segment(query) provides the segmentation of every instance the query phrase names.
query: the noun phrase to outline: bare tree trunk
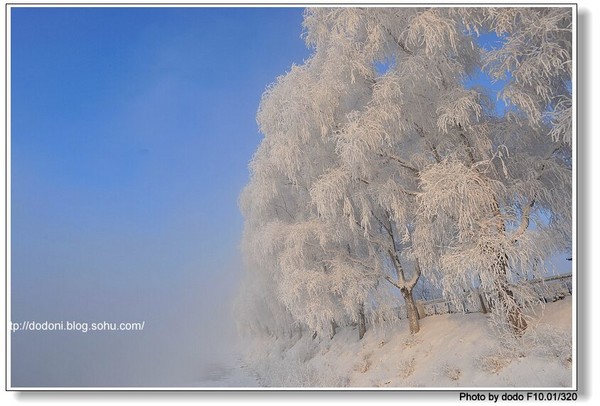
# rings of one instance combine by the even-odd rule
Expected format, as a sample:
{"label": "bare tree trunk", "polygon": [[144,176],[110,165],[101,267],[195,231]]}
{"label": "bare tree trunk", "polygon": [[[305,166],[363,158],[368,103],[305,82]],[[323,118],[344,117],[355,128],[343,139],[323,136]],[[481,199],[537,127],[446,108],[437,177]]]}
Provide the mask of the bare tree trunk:
{"label": "bare tree trunk", "polygon": [[488,307],[486,303],[486,301],[483,296],[483,293],[478,289],[477,288],[476,294],[479,299],[482,313],[485,314],[489,313]]}
{"label": "bare tree trunk", "polygon": [[506,311],[506,320],[513,333],[517,336],[521,336],[527,327],[527,323],[521,309],[515,299],[513,293],[508,284],[508,258],[506,254],[498,254],[498,261],[500,265],[496,270],[498,277],[495,285],[497,290],[497,295],[500,307],[502,310]]}
{"label": "bare tree trunk", "polygon": [[510,289],[507,284],[504,283],[499,294],[499,299],[503,301],[503,305],[507,310],[508,313],[507,316],[509,324],[513,332],[517,336],[521,336],[527,328],[527,323],[523,315],[522,311],[514,299],[513,293]]}
{"label": "bare tree trunk", "polygon": [[364,304],[362,303],[360,304],[359,313],[358,327],[359,329],[359,340],[363,338],[365,333],[366,333],[366,323],[364,311]]}
{"label": "bare tree trunk", "polygon": [[[519,336],[523,335],[523,334],[526,329],[528,325],[526,321],[520,308],[516,306],[509,308],[509,312],[508,319],[509,317],[509,322],[515,335]],[[512,294],[512,291],[508,290],[507,291],[508,294]]]}
{"label": "bare tree trunk", "polygon": [[407,311],[407,315],[409,322],[410,333],[413,334],[417,333],[420,330],[418,310],[412,293],[412,288],[405,288],[407,287],[401,289],[401,292],[405,301]]}
{"label": "bare tree trunk", "polygon": [[385,279],[400,290],[404,299],[406,307],[410,330],[412,334],[416,333],[420,330],[418,309],[413,296],[413,289],[416,285],[421,273],[420,265],[418,259],[415,263],[415,268],[411,280],[407,281],[406,280],[402,266],[398,258],[390,254],[390,256],[394,262],[395,272],[396,270],[397,281],[393,281],[388,275]]}
{"label": "bare tree trunk", "polygon": [[[508,288],[509,273],[508,258],[507,254],[503,252],[499,252],[497,257],[500,264],[495,271],[497,278],[495,285],[500,305],[507,311],[507,321],[514,334],[521,336],[527,327],[527,323],[520,308],[514,299],[513,292]],[[506,227],[500,209],[500,205],[495,195],[492,210],[494,215],[497,219],[497,230],[502,235],[506,235]],[[535,201],[534,199],[524,208],[522,222],[518,229],[516,234],[519,235],[525,231],[529,225],[529,215]],[[462,138],[468,152],[471,165],[475,164],[474,150],[465,134],[461,132],[459,134]],[[484,303],[482,302],[483,309],[486,310]]]}
{"label": "bare tree trunk", "polygon": [[527,323],[519,306],[516,302],[512,291],[509,287],[507,282],[508,272],[508,258],[506,254],[503,254],[501,263],[503,270],[504,278],[501,283],[502,295],[505,302],[504,304],[508,311],[508,321],[514,333],[519,336],[523,334],[524,331],[527,327]]}
{"label": "bare tree trunk", "polygon": [[[509,276],[509,270],[508,255],[501,250],[497,255],[499,266],[493,266],[496,268],[498,292],[498,298],[502,306],[507,312],[507,320],[514,334],[520,337],[527,327],[527,323],[519,306],[514,299],[513,293],[509,288],[508,284]],[[502,235],[506,235],[506,229],[504,221],[501,214],[497,200],[495,198],[493,207],[494,213],[498,220],[498,230]]]}

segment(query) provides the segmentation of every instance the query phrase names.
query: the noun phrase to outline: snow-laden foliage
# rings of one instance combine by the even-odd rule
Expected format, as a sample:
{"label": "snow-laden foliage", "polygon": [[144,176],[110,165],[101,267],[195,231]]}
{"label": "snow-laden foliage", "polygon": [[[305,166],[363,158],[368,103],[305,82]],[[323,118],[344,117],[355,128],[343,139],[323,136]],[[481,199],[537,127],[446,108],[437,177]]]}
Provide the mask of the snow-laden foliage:
{"label": "snow-laden foliage", "polygon": [[319,73],[325,68],[335,72],[332,61],[319,54],[314,56],[301,67],[295,67],[264,93],[257,119],[265,138],[251,164],[252,179],[242,194],[240,205],[246,218],[246,229],[243,244],[245,255],[267,273],[274,288],[269,297],[292,316],[295,324],[318,332],[331,334],[334,327],[358,321],[365,313],[372,318],[376,314],[373,304],[384,303],[376,311],[392,313],[387,291],[377,288],[379,261],[360,236],[355,236],[350,228],[339,225],[320,216],[310,194],[311,186],[331,167],[331,157],[335,155],[335,145],[327,136],[335,131],[344,99],[355,100],[357,92],[351,88],[344,91],[345,97],[341,97],[334,77],[330,83],[334,88],[326,92]]}
{"label": "snow-laden foliage", "polygon": [[480,137],[485,134],[496,148],[484,153],[472,149],[468,131],[464,132],[464,145],[458,145],[453,154],[438,163],[429,166],[420,173],[419,218],[416,229],[417,252],[425,269],[436,269],[434,277],[442,286],[446,295],[459,298],[465,285],[476,282],[494,303],[494,310],[510,320],[519,316],[521,306],[535,297],[521,282],[535,276],[539,277],[546,272],[543,265],[552,254],[567,250],[571,237],[571,167],[566,157],[570,155],[569,146],[548,142],[545,130],[516,124],[509,120],[490,119],[485,130],[473,133]]}
{"label": "snow-laden foliage", "polygon": [[[536,298],[521,282],[544,273],[548,257],[571,247],[571,17],[569,9],[555,8],[316,8],[305,11],[304,37],[313,54],[302,66],[294,66],[265,90],[256,119],[264,138],[250,163],[251,179],[241,195],[240,206],[246,220],[242,247],[249,266],[240,302],[241,318],[250,329],[278,337],[298,328],[332,335],[336,327],[370,320],[393,320],[395,309],[403,302],[413,333],[419,330],[418,315],[412,289],[440,290],[460,307],[466,292],[478,287],[490,302],[494,319],[518,335],[528,326],[521,310]],[[494,114],[483,91],[465,86],[469,77],[482,71],[506,83],[498,95],[509,105],[504,116]],[[498,46],[487,50],[478,45],[477,34],[491,32],[498,34]]]}
{"label": "snow-laden foliage", "polygon": [[485,54],[485,64],[495,79],[508,79],[509,81],[501,93],[503,99],[518,108],[517,113],[525,115],[532,126],[538,126],[542,123],[551,123],[545,130],[553,141],[571,142],[572,102],[572,17],[570,8],[551,7],[553,8],[495,8],[485,9],[483,27],[507,38],[503,46]]}

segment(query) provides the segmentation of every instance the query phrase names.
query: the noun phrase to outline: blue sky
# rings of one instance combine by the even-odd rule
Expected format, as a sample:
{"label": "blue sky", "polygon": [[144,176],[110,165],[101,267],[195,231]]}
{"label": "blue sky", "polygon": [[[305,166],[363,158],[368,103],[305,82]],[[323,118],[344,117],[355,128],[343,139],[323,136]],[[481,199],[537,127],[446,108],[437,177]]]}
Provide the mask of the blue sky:
{"label": "blue sky", "polygon": [[[243,222],[237,206],[238,194],[248,180],[247,165],[260,140],[255,117],[262,91],[280,75],[309,56],[301,37],[302,9],[148,8],[13,8],[11,12],[12,306],[12,320],[148,321],[144,337],[99,335],[82,337],[59,335],[13,334],[13,384],[53,385],[168,383],[176,378],[155,375],[133,379],[132,363],[147,369],[169,370],[165,363],[182,361],[177,354],[188,351],[190,364],[209,355],[182,347],[221,342],[219,321],[228,311],[228,300],[239,277],[241,264],[238,251]],[[91,371],[89,365],[99,358],[105,360]],[[124,354],[137,359],[124,366]]]}

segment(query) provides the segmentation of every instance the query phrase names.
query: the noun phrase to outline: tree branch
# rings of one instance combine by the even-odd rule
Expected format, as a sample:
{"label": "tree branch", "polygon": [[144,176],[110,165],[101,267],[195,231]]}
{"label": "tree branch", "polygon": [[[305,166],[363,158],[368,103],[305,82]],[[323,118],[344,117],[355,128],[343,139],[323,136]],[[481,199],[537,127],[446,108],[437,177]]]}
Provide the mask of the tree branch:
{"label": "tree branch", "polygon": [[392,241],[393,248],[395,253],[397,248],[396,241],[393,231],[394,231],[393,228],[391,216],[387,210],[385,210],[386,217],[387,223],[388,221],[389,228],[387,228],[389,234]]}
{"label": "tree branch", "polygon": [[[464,145],[465,145],[468,156],[471,165],[472,167],[475,163],[475,158],[473,152],[473,148],[472,148],[468,139],[463,131],[459,132],[459,135],[463,141]],[[462,128],[459,124],[459,128],[463,129]]]}
{"label": "tree branch", "polygon": [[522,210],[522,215],[521,222],[518,229],[513,233],[512,237],[513,243],[516,243],[521,236],[522,236],[529,226],[530,222],[531,209],[532,209],[535,203],[535,199],[533,197],[526,206]]}
{"label": "tree branch", "polygon": [[392,239],[393,241],[393,235],[392,237],[391,230],[387,227],[386,227],[382,220],[371,210],[371,213],[372,215],[377,221],[381,226],[388,234]]}
{"label": "tree branch", "polygon": [[[418,193],[414,191],[408,190],[404,188],[400,187],[398,187],[399,191],[400,191],[405,194],[413,196],[418,196]],[[358,180],[359,181],[367,185],[370,185],[370,182],[366,180],[361,178],[357,178]]]}
{"label": "tree branch", "polygon": [[[513,243],[516,243],[529,227],[530,221],[531,211],[536,201],[534,193],[534,197],[532,197],[526,206],[522,210],[522,215],[521,222],[517,230],[513,233],[512,238]],[[536,178],[539,181],[547,165],[543,164]],[[550,155],[547,160],[559,150],[557,147]]]}
{"label": "tree branch", "polygon": [[298,187],[303,189],[307,191],[309,190],[307,187],[296,182],[288,179],[288,181],[283,183],[285,184],[283,185]]}
{"label": "tree branch", "polygon": [[292,219],[290,220],[295,220],[295,219],[292,215],[287,209],[287,207],[284,207],[280,205],[276,204],[274,204],[275,209],[277,210],[277,208],[281,209]]}
{"label": "tree branch", "polygon": [[389,255],[391,260],[392,260],[394,270],[396,274],[398,283],[400,285],[405,286],[406,282],[406,281],[403,268],[397,255],[395,248],[394,249],[392,253],[392,251],[388,249],[388,255]]}
{"label": "tree branch", "polygon": [[412,277],[407,283],[408,288],[412,289],[416,284],[421,274],[421,270],[419,260],[415,258],[415,265],[414,272]]}
{"label": "tree branch", "polygon": [[399,158],[388,154],[378,153],[380,154],[376,154],[381,157],[390,159],[397,162],[400,166],[404,168],[409,170],[415,174],[419,174],[419,170],[409,165]]}
{"label": "tree branch", "polygon": [[[370,264],[360,260],[360,259],[354,257],[351,253],[350,247],[348,243],[348,253],[346,257],[349,260],[362,266],[367,269],[372,270],[370,271],[375,271],[375,268],[371,265]],[[332,254],[334,254],[333,251]]]}
{"label": "tree branch", "polygon": [[391,284],[397,288],[400,289],[402,288],[387,275],[385,275],[385,279]]}
{"label": "tree branch", "polygon": [[[427,145],[432,152],[435,160],[439,164],[442,160],[436,147],[428,140],[425,141]],[[420,137],[425,139],[426,137],[425,136],[424,129],[415,122],[413,122],[413,124],[417,133]]]}
{"label": "tree branch", "polygon": [[430,143],[428,142],[430,149],[432,152],[435,159],[437,163],[440,163],[442,160],[436,147]]}
{"label": "tree branch", "polygon": [[381,241],[377,238],[377,237],[373,235],[364,227],[358,221],[354,220],[354,222],[362,231],[368,235],[365,238],[371,243],[375,244],[380,247],[386,245]]}
{"label": "tree branch", "polygon": [[412,56],[413,54],[413,52],[407,48],[408,47],[397,38],[395,37],[389,28],[386,28],[386,31],[388,34],[393,40],[400,48],[403,51],[407,54]]}

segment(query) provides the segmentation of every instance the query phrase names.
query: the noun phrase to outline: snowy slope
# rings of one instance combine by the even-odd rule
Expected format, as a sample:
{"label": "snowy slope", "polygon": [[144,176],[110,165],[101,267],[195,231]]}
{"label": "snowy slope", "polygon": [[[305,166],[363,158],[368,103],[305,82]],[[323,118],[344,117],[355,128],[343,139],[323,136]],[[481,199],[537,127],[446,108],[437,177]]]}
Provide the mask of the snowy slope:
{"label": "snowy slope", "polygon": [[256,342],[248,355],[248,361],[264,386],[279,387],[323,387],[440,387],[503,387],[507,388],[528,387],[572,387],[571,312],[571,297],[537,309],[526,333],[520,340],[502,340],[488,322],[485,314],[454,314],[431,316],[421,320],[421,331],[415,335],[409,335],[406,319],[395,326],[370,329],[362,340],[358,340],[356,328],[340,329],[332,341],[325,337],[312,340],[310,333],[296,338]]}
{"label": "snowy slope", "polygon": [[255,376],[253,376],[253,372],[249,369],[239,357],[235,357],[235,359],[226,360],[224,359],[217,362],[205,365],[200,373],[199,379],[191,384],[190,387],[217,388],[242,388],[255,387],[259,386]]}

